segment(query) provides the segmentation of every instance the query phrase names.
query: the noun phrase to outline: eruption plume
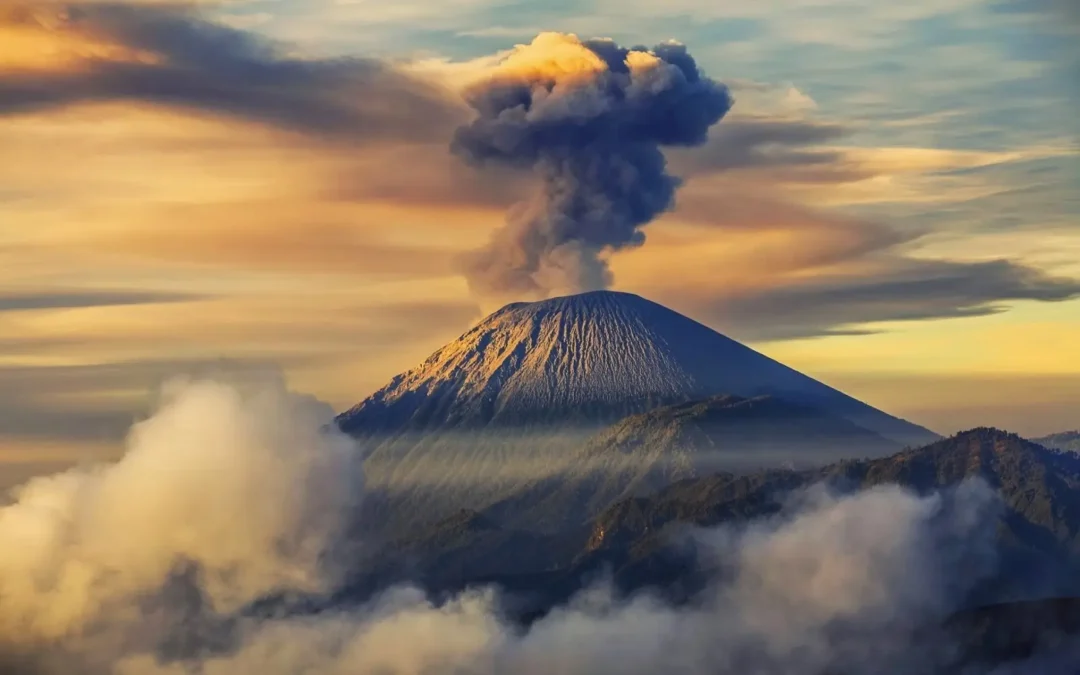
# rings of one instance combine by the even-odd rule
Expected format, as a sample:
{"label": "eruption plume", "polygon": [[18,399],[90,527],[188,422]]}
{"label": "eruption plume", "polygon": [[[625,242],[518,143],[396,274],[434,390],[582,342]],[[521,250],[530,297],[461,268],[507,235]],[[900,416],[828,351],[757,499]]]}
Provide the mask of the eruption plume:
{"label": "eruption plume", "polygon": [[493,163],[530,170],[540,183],[532,197],[512,208],[505,223],[483,249],[473,252],[463,262],[471,291],[482,297],[538,298],[563,293],[607,288],[612,278],[604,253],[643,244],[641,227],[672,206],[680,180],[667,172],[662,146],[693,146],[706,142],[708,129],[725,115],[733,103],[726,87],[703,76],[684,45],[668,42],[652,48],[624,48],[607,39],[581,40],[573,35],[542,33],[530,44],[517,47],[487,78],[466,90],[466,99],[478,116],[456,132],[452,147],[454,153],[476,164]]}

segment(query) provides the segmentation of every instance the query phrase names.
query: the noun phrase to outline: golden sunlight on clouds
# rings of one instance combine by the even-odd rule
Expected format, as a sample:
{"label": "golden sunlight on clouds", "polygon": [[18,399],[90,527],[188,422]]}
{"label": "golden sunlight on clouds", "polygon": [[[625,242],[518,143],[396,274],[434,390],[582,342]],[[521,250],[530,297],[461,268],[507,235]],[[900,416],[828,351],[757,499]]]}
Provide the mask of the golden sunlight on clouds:
{"label": "golden sunlight on clouds", "polygon": [[760,347],[766,354],[788,363],[797,363],[826,382],[877,406],[926,425],[935,431],[946,434],[978,426],[996,426],[1024,434],[1041,435],[1053,429],[1075,426],[1076,401],[1080,399],[1080,342],[1074,338],[1080,331],[1080,315],[1075,302],[1045,305],[1025,304],[1012,307],[1008,313],[952,321],[883,325],[879,334],[825,340],[806,340],[771,343]]}
{"label": "golden sunlight on clouds", "polygon": [[[114,213],[121,223],[107,229],[103,226],[82,236],[69,235],[71,241],[88,248],[149,258],[269,271],[323,273],[375,278],[429,278],[454,275],[453,256],[465,250],[469,243],[480,240],[485,230],[475,224],[484,222],[483,213],[442,213],[434,209],[413,209],[375,204],[306,205],[302,202],[268,200],[208,205],[162,206],[147,214]],[[144,218],[153,218],[155,229],[141,227]],[[460,228],[456,238],[447,233],[447,228]],[[383,227],[389,222],[399,228],[397,232]]]}
{"label": "golden sunlight on clouds", "polygon": [[801,184],[788,185],[785,189],[805,203],[821,206],[849,206],[898,202],[930,205],[969,201],[993,195],[1010,186],[975,175],[963,174],[962,170],[983,168],[1033,160],[1075,155],[1077,150],[1066,148],[1035,148],[1013,151],[988,152],[908,147],[904,148],[888,147],[869,148],[833,147],[832,151],[840,153],[851,170],[862,173],[866,178],[837,183],[827,190],[821,190],[819,185]]}
{"label": "golden sunlight on clouds", "polygon": [[146,50],[135,49],[91,36],[70,33],[64,29],[66,21],[62,12],[50,9],[47,5],[37,10],[0,8],[0,71],[77,71],[88,66],[90,61],[99,60],[123,62],[158,63],[161,58]]}
{"label": "golden sunlight on clouds", "polygon": [[[448,151],[463,88],[482,77],[551,77],[606,68],[602,60],[568,36],[545,34],[526,47],[460,63],[437,59],[378,67],[440,82],[452,92],[419,93],[398,126],[385,126],[378,91],[304,89],[295,101],[288,85],[254,91],[252,100],[281,106],[267,117],[261,105],[241,110],[124,96],[89,96],[40,110],[0,109],[0,376],[16,421],[42,413],[31,430],[0,437],[0,461],[56,460],[59,440],[47,437],[57,419],[98,420],[109,434],[139,409],[149,387],[165,374],[226,360],[281,364],[296,385],[344,408],[466,329],[481,311],[461,276],[460,255],[483,245],[511,205],[530,194],[530,178],[513,170],[469,167]],[[1080,374],[1080,315],[1067,283],[1040,273],[1080,278],[1080,241],[1068,222],[1046,230],[958,236],[897,231],[887,223],[855,217],[839,207],[896,202],[935,204],[957,202],[1001,190],[1000,183],[961,171],[1060,156],[1065,150],[1025,147],[981,152],[913,147],[857,147],[843,142],[851,129],[828,118],[799,88],[741,84],[742,106],[706,148],[672,154],[672,168],[687,178],[674,210],[646,228],[647,244],[610,257],[616,287],[660,301],[734,335],[750,335],[766,353],[812,374],[836,374],[873,403],[902,414],[925,396],[915,387],[877,384],[902,372],[961,378],[997,374]],[[92,59],[155,63],[157,56],[87,32],[49,31],[26,20],[4,20],[0,9],[0,77],[12,71],[68,74]],[[340,115],[367,101],[376,117]],[[91,457],[102,445],[93,434],[81,439]],[[413,116],[415,101],[435,101],[432,110]],[[342,125],[326,135],[325,118]],[[307,105],[326,116],[306,119]],[[411,97],[416,81],[400,85]]]}
{"label": "golden sunlight on clouds", "polygon": [[772,343],[767,350],[779,358],[803,362],[820,371],[852,374],[868,370],[882,374],[926,375],[940,373],[952,376],[984,374],[1080,375],[1080,343],[1074,337],[1080,329],[1080,316],[1073,303],[1043,305],[1027,304],[1014,306],[1011,311],[994,315],[952,321],[883,325],[879,334],[839,339],[835,342],[812,340]]}
{"label": "golden sunlight on clouds", "polygon": [[[43,345],[31,355],[18,355],[8,364],[73,365],[167,357],[181,359],[214,359],[224,355],[273,361],[354,352],[356,336],[365,336],[365,349],[380,348],[411,337],[410,332],[425,325],[437,328],[442,321],[461,329],[475,312],[460,300],[461,284],[454,278],[411,289],[409,284],[376,285],[357,290],[325,288],[290,289],[285,282],[272,291],[221,296],[184,302],[40,310],[15,313],[8,326],[13,334],[29,339],[58,335],[77,336],[78,344]],[[383,300],[389,292],[392,304]]]}
{"label": "golden sunlight on clouds", "polygon": [[[502,220],[501,211],[472,206],[448,209],[436,199],[440,193],[451,199],[452,168],[449,161],[434,167],[419,156],[415,178],[431,182],[433,203],[410,205],[408,193],[396,199],[386,165],[409,149],[338,150],[321,144],[303,144],[292,136],[223,121],[112,105],[80,108],[58,114],[13,119],[0,134],[0,179],[13,190],[29,195],[19,212],[20,227],[6,233],[23,241],[59,248],[261,269],[297,270],[380,276],[439,276],[452,273],[452,255],[482,241],[488,230]],[[405,189],[405,175],[396,180]]]}
{"label": "golden sunlight on clouds", "polygon": [[1071,223],[1050,221],[1027,230],[1015,231],[993,232],[981,234],[975,242],[962,232],[956,233],[943,232],[928,236],[920,253],[927,256],[988,259],[1015,256],[1040,267],[1066,276],[1080,277],[1080,229]]}
{"label": "golden sunlight on clouds", "polygon": [[517,46],[489,75],[495,78],[520,79],[530,80],[539,79],[551,79],[563,82],[573,82],[565,78],[578,74],[586,76],[608,69],[606,65],[596,53],[584,47],[576,37],[557,33],[542,33],[533,40],[531,44]]}

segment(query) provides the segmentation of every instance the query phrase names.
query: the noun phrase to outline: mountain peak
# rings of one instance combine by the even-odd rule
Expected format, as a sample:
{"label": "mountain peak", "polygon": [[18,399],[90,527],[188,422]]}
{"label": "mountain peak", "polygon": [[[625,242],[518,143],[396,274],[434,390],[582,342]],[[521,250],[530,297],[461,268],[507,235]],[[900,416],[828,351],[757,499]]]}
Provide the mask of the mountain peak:
{"label": "mountain peak", "polygon": [[783,365],[691,319],[635,294],[610,291],[596,291],[534,302],[509,304],[487,317],[413,369],[397,376],[385,387],[338,419],[345,431],[363,434],[389,431],[546,425],[595,426],[660,406],[725,394],[744,396],[775,395],[796,403],[822,408],[901,443],[919,443],[935,438],[930,432],[879,411]]}
{"label": "mountain peak", "polygon": [[636,294],[621,291],[597,290],[574,294],[554,297],[536,301],[521,301],[508,304],[498,310],[490,316],[494,317],[505,312],[524,310],[529,311],[555,311],[575,307],[592,309],[619,304],[641,304],[658,305]]}
{"label": "mountain peak", "polygon": [[1067,451],[1080,452],[1080,430],[1073,430],[1056,433],[1033,439],[1038,443],[1045,447],[1063,451]]}

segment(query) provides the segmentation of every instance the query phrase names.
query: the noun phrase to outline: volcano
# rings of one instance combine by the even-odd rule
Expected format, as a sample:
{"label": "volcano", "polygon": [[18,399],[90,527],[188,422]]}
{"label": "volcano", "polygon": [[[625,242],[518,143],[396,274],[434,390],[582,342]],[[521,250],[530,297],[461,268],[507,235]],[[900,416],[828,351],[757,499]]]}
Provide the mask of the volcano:
{"label": "volcano", "polygon": [[399,375],[373,395],[338,418],[342,429],[353,434],[466,429],[605,424],[661,406],[722,395],[777,397],[844,418],[868,430],[907,446],[933,441],[938,436],[921,427],[889,415],[775,361],[695,321],[637,295],[605,290],[529,303],[514,303],[494,312],[456,340],[435,352],[420,366]]}
{"label": "volcano", "polygon": [[840,456],[880,456],[937,439],[930,431],[880,411],[777,362],[697,322],[637,295],[604,291],[505,306],[338,418],[339,425],[365,445],[369,519],[395,531],[424,526],[465,509],[480,510],[516,527],[556,530],[582,522],[617,500],[717,470],[750,470],[778,463],[824,463]]}

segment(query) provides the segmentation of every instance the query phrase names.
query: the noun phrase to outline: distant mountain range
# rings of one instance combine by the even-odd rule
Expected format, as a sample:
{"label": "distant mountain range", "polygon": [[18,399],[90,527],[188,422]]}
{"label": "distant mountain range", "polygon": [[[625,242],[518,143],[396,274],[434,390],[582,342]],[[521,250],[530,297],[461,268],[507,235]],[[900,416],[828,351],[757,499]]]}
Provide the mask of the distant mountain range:
{"label": "distant mountain range", "polygon": [[1001,569],[971,601],[1012,599],[1080,592],[1077,563],[1080,559],[1080,455],[1053,451],[1009,433],[993,429],[975,429],[919,448],[876,459],[845,460],[816,468],[800,470],[770,469],[742,475],[725,472],[676,482],[652,494],[621,499],[584,524],[552,534],[502,524],[497,513],[463,510],[418,534],[403,537],[386,549],[375,566],[384,584],[392,578],[418,580],[436,591],[454,590],[478,583],[495,582],[529,600],[521,611],[539,611],[568,598],[602,570],[609,572],[617,585],[625,591],[646,587],[667,589],[676,599],[694,591],[704,578],[696,551],[677,536],[686,527],[710,527],[778,514],[791,494],[822,483],[844,494],[892,483],[925,494],[957,486],[967,479],[981,478],[999,495],[1003,508],[997,519]]}
{"label": "distant mountain range", "polygon": [[[998,592],[1019,596],[1059,589],[1059,582],[1067,581],[1059,564],[1076,559],[1080,551],[1080,456],[1049,450],[1018,436],[993,429],[976,429],[915,449],[906,450],[889,457],[872,460],[849,460],[800,472],[769,471],[741,476],[725,473],[675,484],[648,497],[626,500],[606,510],[594,523],[589,547],[593,554],[609,557],[619,569],[633,577],[635,567],[642,564],[641,552],[659,550],[668,528],[680,524],[711,526],[731,519],[767,515],[781,508],[779,498],[795,489],[823,483],[849,492],[892,483],[924,494],[954,486],[969,478],[980,478],[994,488],[1006,508],[1000,516],[999,535],[1010,561],[1026,569],[1009,570],[1005,576],[1018,587],[1007,592],[999,585]],[[1047,582],[1045,590],[1036,587]]]}
{"label": "distant mountain range", "polygon": [[1065,451],[1080,452],[1080,430],[1063,432],[1032,439],[1036,442],[1048,448],[1056,449]]}
{"label": "distant mountain range", "polygon": [[846,454],[879,456],[938,438],[932,432],[882,412],[768,358],[692,320],[633,294],[596,292],[504,307],[338,418],[341,428],[362,440],[368,453],[369,521],[389,532],[420,531],[463,508],[495,514],[500,523],[549,532],[581,524],[620,498],[649,493],[676,480],[700,476],[719,469],[746,470],[769,466],[820,464]]}

